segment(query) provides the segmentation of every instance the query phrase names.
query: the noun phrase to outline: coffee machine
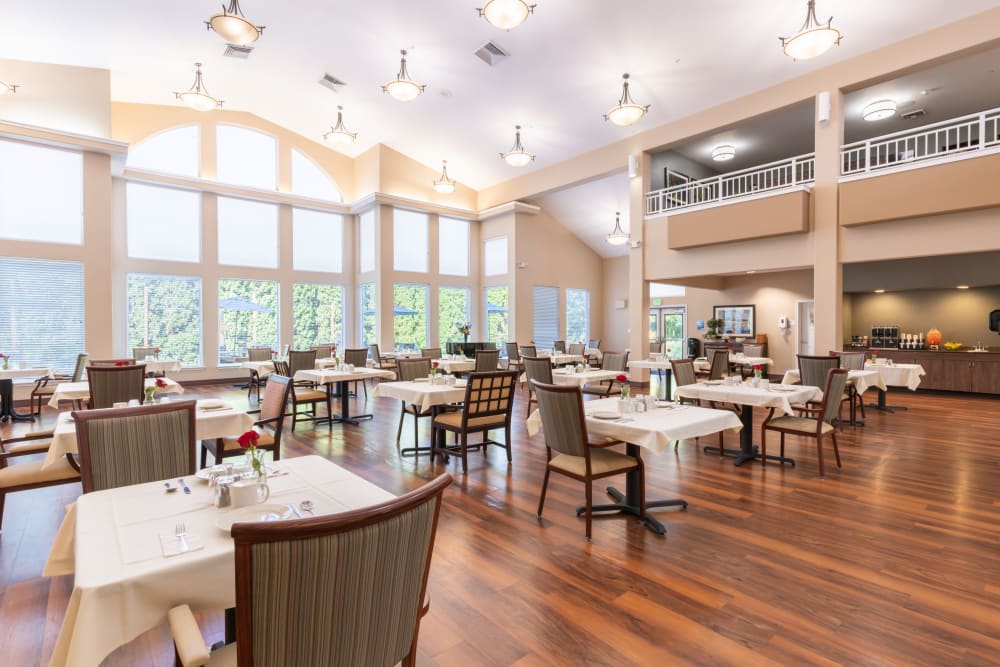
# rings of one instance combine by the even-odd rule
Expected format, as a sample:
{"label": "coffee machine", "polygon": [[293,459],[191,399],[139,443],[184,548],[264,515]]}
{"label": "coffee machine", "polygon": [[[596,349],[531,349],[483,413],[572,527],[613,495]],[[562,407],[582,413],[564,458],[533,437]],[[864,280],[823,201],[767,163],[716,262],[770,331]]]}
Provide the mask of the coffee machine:
{"label": "coffee machine", "polygon": [[871,329],[870,346],[876,349],[880,349],[898,348],[900,339],[899,334],[900,326],[873,326]]}

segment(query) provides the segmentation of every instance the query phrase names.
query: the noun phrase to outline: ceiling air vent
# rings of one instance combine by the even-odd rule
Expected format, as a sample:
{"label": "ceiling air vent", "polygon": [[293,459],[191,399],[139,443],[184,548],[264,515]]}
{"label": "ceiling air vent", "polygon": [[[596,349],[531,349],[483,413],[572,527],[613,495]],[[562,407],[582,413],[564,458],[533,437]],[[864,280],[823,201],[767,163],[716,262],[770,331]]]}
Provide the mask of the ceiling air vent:
{"label": "ceiling air vent", "polygon": [[229,44],[228,43],[223,55],[227,57],[242,59],[247,59],[253,50],[252,46]]}
{"label": "ceiling air vent", "polygon": [[347,84],[338,78],[327,73],[326,72],[319,82],[319,84],[327,88],[336,93]]}
{"label": "ceiling air vent", "polygon": [[491,41],[488,42],[475,52],[475,55],[488,65],[494,66],[511,55],[506,51],[495,43]]}
{"label": "ceiling air vent", "polygon": [[926,111],[922,108],[900,114],[900,118],[906,120],[911,120],[919,118],[925,115]]}

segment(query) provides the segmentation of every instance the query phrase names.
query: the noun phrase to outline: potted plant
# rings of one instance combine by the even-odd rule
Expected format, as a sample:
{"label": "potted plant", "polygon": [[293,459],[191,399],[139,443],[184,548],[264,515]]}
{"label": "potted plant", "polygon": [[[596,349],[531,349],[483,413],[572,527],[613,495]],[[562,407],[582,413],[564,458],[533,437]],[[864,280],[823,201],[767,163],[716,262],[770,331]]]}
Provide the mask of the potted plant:
{"label": "potted plant", "polygon": [[706,323],[707,327],[706,338],[711,339],[715,339],[719,338],[719,331],[724,324],[722,320],[718,319],[709,319]]}

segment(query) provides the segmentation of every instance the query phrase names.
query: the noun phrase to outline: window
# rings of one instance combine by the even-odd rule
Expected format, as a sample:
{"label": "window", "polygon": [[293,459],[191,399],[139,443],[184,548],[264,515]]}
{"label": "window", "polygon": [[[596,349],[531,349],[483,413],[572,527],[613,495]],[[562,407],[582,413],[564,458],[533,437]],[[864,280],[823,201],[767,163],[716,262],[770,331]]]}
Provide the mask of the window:
{"label": "window", "polygon": [[28,367],[48,367],[58,373],[73,373],[77,354],[85,351],[84,320],[83,263],[18,258],[0,257],[0,296],[5,306],[0,312],[0,352],[10,355],[10,364],[23,364]]}
{"label": "window", "polygon": [[0,238],[70,244],[81,244],[83,239],[83,156],[78,153],[0,140]]}
{"label": "window", "polygon": [[396,350],[419,350],[427,345],[427,311],[428,287],[424,285],[394,284],[394,342]]}
{"label": "window", "polygon": [[294,324],[293,345],[296,349],[307,349],[311,346],[329,343],[334,343],[343,348],[344,338],[343,318],[344,314],[344,288],[339,285],[302,283],[294,283],[293,288],[293,301]]}
{"label": "window", "polygon": [[218,255],[220,264],[269,268],[278,268],[278,228],[277,209],[275,205],[223,197],[218,197]]}
{"label": "window", "polygon": [[439,273],[443,275],[468,276],[469,272],[469,245],[470,227],[468,221],[439,217]]}
{"label": "window", "polygon": [[153,171],[193,177],[198,177],[200,173],[200,150],[199,127],[192,125],[161,132],[130,148],[127,159],[128,166]]}
{"label": "window", "polygon": [[359,271],[363,273],[375,270],[375,227],[374,212],[369,210],[359,216]]}
{"label": "window", "polygon": [[485,308],[489,342],[498,344],[508,341],[509,320],[508,315],[508,288],[504,285],[485,288],[486,304]]}
{"label": "window", "polygon": [[343,216],[302,209],[293,209],[293,268],[297,270],[320,271],[338,273],[343,272]]}
{"label": "window", "polygon": [[457,331],[457,327],[470,322],[469,311],[469,288],[441,287],[439,291],[439,345],[443,346],[444,342],[455,342],[464,340],[463,335]]}
{"label": "window", "polygon": [[217,179],[222,182],[272,191],[276,190],[277,175],[277,147],[275,138],[257,131],[229,125],[220,124],[216,126],[217,140]]}
{"label": "window", "polygon": [[589,340],[589,317],[590,313],[589,290],[566,288],[566,342],[582,342],[586,344]]}
{"label": "window", "polygon": [[336,202],[342,202],[342,196],[336,185],[320,167],[309,158],[296,149],[291,149],[291,189],[293,194],[305,197]]}
{"label": "window", "polygon": [[508,241],[506,236],[496,237],[497,238],[487,239],[484,243],[484,275],[489,276],[502,275],[508,273]]}
{"label": "window", "polygon": [[279,285],[277,281],[268,281],[237,279],[220,279],[218,284],[219,290],[219,329],[220,343],[219,360],[221,364],[233,363],[236,357],[245,357],[248,347],[261,346],[277,350],[279,346],[278,310],[279,296]]}
{"label": "window", "polygon": [[377,304],[376,287],[374,283],[366,283],[359,286],[360,318],[360,335],[362,344],[367,345],[378,342],[377,338],[376,315]]}
{"label": "window", "polygon": [[428,272],[428,215],[395,209],[393,215],[393,244],[394,266],[395,271]]}
{"label": "window", "polygon": [[199,193],[134,183],[126,183],[126,210],[127,252],[129,257],[173,261],[198,262],[201,257],[201,197]]}
{"label": "window", "polygon": [[202,361],[202,282],[200,278],[129,273],[127,277],[127,290],[128,352],[134,347],[159,347],[164,358],[175,359],[185,366],[200,366]]}
{"label": "window", "polygon": [[535,285],[533,289],[533,338],[538,349],[552,349],[554,340],[559,339],[559,307],[559,287],[539,286]]}

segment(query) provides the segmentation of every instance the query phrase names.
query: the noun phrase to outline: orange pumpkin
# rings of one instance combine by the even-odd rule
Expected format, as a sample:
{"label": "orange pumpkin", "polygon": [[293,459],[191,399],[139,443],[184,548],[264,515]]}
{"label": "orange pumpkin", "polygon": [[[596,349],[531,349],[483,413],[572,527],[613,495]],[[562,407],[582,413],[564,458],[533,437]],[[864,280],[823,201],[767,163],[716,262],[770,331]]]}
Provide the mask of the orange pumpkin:
{"label": "orange pumpkin", "polygon": [[940,345],[942,340],[942,334],[937,328],[933,328],[927,333],[926,339],[927,345]]}

